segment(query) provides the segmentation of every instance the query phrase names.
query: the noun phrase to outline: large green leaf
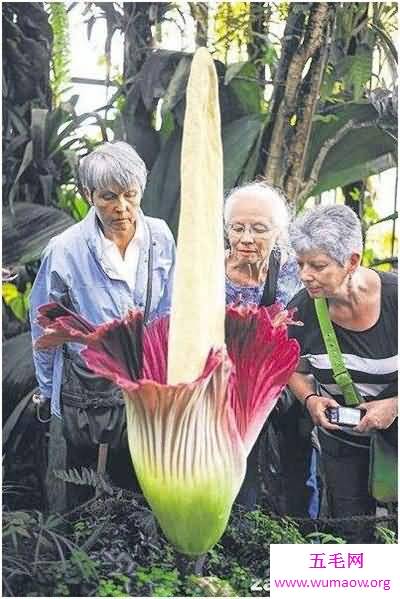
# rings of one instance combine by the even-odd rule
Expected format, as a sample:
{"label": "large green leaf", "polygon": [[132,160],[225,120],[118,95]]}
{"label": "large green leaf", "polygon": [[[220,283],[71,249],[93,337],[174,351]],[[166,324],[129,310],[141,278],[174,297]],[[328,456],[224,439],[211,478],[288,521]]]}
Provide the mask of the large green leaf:
{"label": "large green leaf", "polygon": [[3,404],[3,419],[6,420],[17,403],[30,391],[35,388],[37,384],[35,374],[32,351],[32,342],[30,332],[25,332],[3,342],[3,370],[2,374]]}
{"label": "large green leaf", "polygon": [[[374,124],[369,127],[358,129],[352,129],[330,149],[323,163],[319,174],[317,183],[309,195],[314,195],[330,189],[345,185],[383,171],[396,165],[396,144],[392,137]],[[306,174],[305,181],[309,177],[314,163],[323,148],[325,143],[334,138],[347,122],[352,120],[356,123],[374,123],[378,117],[376,110],[368,103],[350,103],[335,107],[329,111],[327,120],[316,120],[313,125],[305,170]]]}
{"label": "large green leaf", "polygon": [[46,109],[32,108],[31,117],[31,137],[33,145],[33,158],[37,165],[41,165],[45,157],[46,131],[46,124],[47,116],[49,111]]}
{"label": "large green leaf", "polygon": [[191,56],[182,56],[173,74],[163,97],[163,102],[161,112],[163,117],[174,109],[178,102],[184,98],[189,75],[192,58]]}
{"label": "large green leaf", "polygon": [[[149,54],[141,69],[138,83],[143,102],[147,110],[152,110],[154,107],[154,101],[164,96],[171,80],[177,70],[179,75],[179,73],[187,71],[180,60],[187,55],[190,64],[191,60],[191,56],[181,52],[162,49],[159,49]],[[187,82],[187,75],[184,77]]]}
{"label": "large green leaf", "polygon": [[242,110],[246,114],[259,114],[261,109],[263,98],[263,88],[257,81],[257,70],[255,65],[249,62],[232,63],[225,72],[225,85],[229,85],[233,91]]}
{"label": "large green leaf", "polygon": [[14,199],[16,195],[18,188],[18,182],[21,177],[26,170],[32,162],[33,158],[33,143],[31,139],[26,145],[24,150],[24,154],[18,170],[18,172],[13,183],[9,194],[8,201],[10,209],[14,212]]}
{"label": "large green leaf", "polygon": [[[168,224],[176,238],[178,227],[180,200],[180,175],[181,129],[177,128],[162,148],[150,173],[142,204],[145,214],[164,219]],[[233,121],[224,126],[222,132],[222,137],[224,153],[224,189],[229,190],[242,180],[245,172],[245,180],[253,179],[258,151],[258,144],[262,130],[264,115],[251,115]]]}
{"label": "large green leaf", "polygon": [[10,266],[18,263],[23,264],[39,259],[43,250],[51,238],[60,233],[74,223],[73,219],[63,211],[53,208],[25,202],[16,202],[15,207],[15,220],[9,209],[3,210],[3,264]]}
{"label": "large green leaf", "polygon": [[168,224],[176,238],[178,227],[180,200],[180,165],[181,143],[181,129],[177,129],[168,140],[159,153],[151,171],[148,180],[143,199],[142,204],[144,211],[147,215],[164,219]]}
{"label": "large green leaf", "polygon": [[224,156],[224,189],[229,190],[244,179],[249,180],[253,178],[256,167],[256,158],[258,143],[262,130],[262,125],[266,115],[256,115],[246,116],[231,122],[224,127],[222,132],[222,136]]}

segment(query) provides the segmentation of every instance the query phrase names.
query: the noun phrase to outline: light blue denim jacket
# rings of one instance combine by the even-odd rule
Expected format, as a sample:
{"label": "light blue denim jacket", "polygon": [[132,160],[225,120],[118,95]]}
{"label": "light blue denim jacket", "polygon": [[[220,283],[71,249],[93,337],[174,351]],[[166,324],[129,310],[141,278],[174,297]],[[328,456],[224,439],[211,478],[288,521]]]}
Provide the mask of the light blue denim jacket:
{"label": "light blue denim jacket", "polygon": [[[107,266],[103,267],[102,246],[94,208],[92,208],[84,219],[51,240],[43,253],[40,268],[35,280],[30,298],[30,315],[33,343],[43,332],[36,322],[37,309],[40,305],[55,301],[59,302],[75,311],[94,324],[98,325],[116,318],[120,319],[132,308],[138,308],[144,311],[147,287],[149,238],[148,228],[144,226],[144,240],[140,247],[135,289],[132,294],[127,282],[123,280]],[[175,245],[173,237],[166,223],[161,220],[144,216],[140,210],[137,216],[149,226],[152,233],[153,257],[152,297],[149,314],[150,320],[169,312],[171,302],[173,275],[175,260]],[[63,366],[63,358],[62,347],[54,350],[33,351],[36,375],[40,390],[43,396],[51,399],[51,412],[60,418],[60,395]],[[69,344],[75,351],[83,348],[78,344]]]}

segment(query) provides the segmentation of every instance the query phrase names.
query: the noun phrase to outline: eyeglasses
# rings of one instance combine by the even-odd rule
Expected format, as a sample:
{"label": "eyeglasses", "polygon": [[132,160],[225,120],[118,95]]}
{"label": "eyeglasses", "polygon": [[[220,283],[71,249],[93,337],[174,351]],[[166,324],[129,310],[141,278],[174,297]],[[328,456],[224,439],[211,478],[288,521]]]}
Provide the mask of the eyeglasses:
{"label": "eyeglasses", "polygon": [[228,226],[228,232],[232,235],[238,238],[242,236],[247,230],[253,238],[258,239],[268,238],[273,232],[274,228],[261,223],[249,224],[237,223],[233,223]]}

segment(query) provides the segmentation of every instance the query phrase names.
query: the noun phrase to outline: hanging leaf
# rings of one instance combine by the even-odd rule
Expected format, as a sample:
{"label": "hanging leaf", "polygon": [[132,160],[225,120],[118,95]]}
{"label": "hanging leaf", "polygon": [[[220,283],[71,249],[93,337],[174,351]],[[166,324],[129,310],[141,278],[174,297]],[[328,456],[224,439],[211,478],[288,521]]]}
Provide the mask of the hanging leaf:
{"label": "hanging leaf", "polygon": [[167,50],[157,50],[149,54],[140,71],[139,86],[143,102],[147,110],[153,109],[154,100],[163,97],[170,81],[174,74],[181,58],[187,56],[184,52],[179,52]]}
{"label": "hanging leaf", "polygon": [[178,102],[182,100],[185,96],[187,82],[189,77],[190,67],[192,60],[192,56],[183,56],[180,60],[172,76],[167,89],[163,97],[163,103],[161,112],[163,116],[174,109]]}
{"label": "hanging leaf", "polygon": [[89,204],[77,193],[75,187],[62,186],[57,189],[58,207],[67,212],[71,214],[75,221],[79,221],[83,219],[87,214],[89,209]]}
{"label": "hanging leaf", "polygon": [[356,123],[372,123],[369,127],[351,130],[332,147],[325,158],[318,176],[318,180],[312,191],[313,195],[365,178],[396,166],[396,144],[393,138],[375,124],[378,118],[378,114],[371,104],[350,102],[344,105],[339,105],[329,110],[326,115],[335,116],[336,120],[328,122],[319,120],[313,123],[310,144],[308,149],[305,182],[310,175],[314,163],[327,143],[334,139],[345,124],[352,120]]}
{"label": "hanging leaf", "polygon": [[244,61],[240,62],[231,64],[228,66],[226,71],[224,80],[224,84],[227,85],[231,82],[231,80],[239,74],[245,65],[250,63],[248,63]]}
{"label": "hanging leaf", "polygon": [[245,63],[239,63],[229,66],[225,75],[225,84],[228,82],[235,95],[244,114],[259,114],[262,108],[263,94],[263,89],[257,80],[257,70],[254,64],[249,62]]}
{"label": "hanging leaf", "polygon": [[162,123],[161,127],[159,131],[160,135],[160,139],[161,145],[164,145],[167,140],[168,140],[175,129],[175,123],[173,115],[171,112],[165,112],[163,116]]}
{"label": "hanging leaf", "polygon": [[[257,115],[245,116],[226,125],[223,129],[222,136],[224,155],[224,189],[229,190],[237,184],[250,158],[255,156],[254,150],[262,130],[262,124],[264,120],[264,115]],[[256,165],[253,159],[254,172],[251,168],[247,168],[246,175],[247,180],[253,178]]]}
{"label": "hanging leaf", "polygon": [[181,129],[178,129],[172,134],[159,153],[150,173],[142,202],[144,212],[150,216],[161,218],[167,222],[175,237],[177,233],[179,216],[180,202],[180,175],[179,171],[181,148]]}
{"label": "hanging leaf", "polygon": [[14,199],[18,189],[18,182],[20,178],[25,171],[32,162],[33,158],[33,142],[30,140],[25,147],[23,158],[21,163],[19,169],[10,191],[8,200],[10,211],[14,214],[15,210],[14,205]]}
{"label": "hanging leaf", "polygon": [[33,144],[33,158],[38,165],[41,165],[45,157],[46,147],[45,148],[46,140],[46,135],[45,131],[46,125],[46,118],[49,111],[46,109],[39,109],[33,108],[31,114],[31,136]]}
{"label": "hanging leaf", "polygon": [[9,209],[3,210],[3,263],[8,265],[23,264],[33,261],[38,260],[43,250],[52,237],[62,232],[75,221],[63,211],[45,206],[25,202],[15,203],[15,221]]}
{"label": "hanging leaf", "polygon": [[[172,133],[162,148],[150,173],[142,203],[143,209],[146,214],[166,220],[175,237],[177,236],[180,204],[180,177],[179,172],[181,145],[181,130],[178,126]],[[224,189],[228,190],[235,186],[238,182],[251,180],[254,176],[258,155],[260,137],[262,133],[262,126],[265,115],[252,115],[243,117],[225,125],[222,130],[222,137],[224,156]]]}

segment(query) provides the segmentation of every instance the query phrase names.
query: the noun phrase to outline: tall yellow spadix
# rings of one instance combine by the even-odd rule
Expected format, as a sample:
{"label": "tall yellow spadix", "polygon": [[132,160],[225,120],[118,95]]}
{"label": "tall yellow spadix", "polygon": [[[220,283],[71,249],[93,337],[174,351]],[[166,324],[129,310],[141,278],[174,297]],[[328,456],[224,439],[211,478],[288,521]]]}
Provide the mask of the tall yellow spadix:
{"label": "tall yellow spadix", "polygon": [[223,233],[223,165],[217,76],[213,61],[205,48],[200,48],[194,55],[187,89],[181,160],[181,202],[176,265],[170,322],[168,358],[168,384],[176,384],[194,380],[201,374],[211,347],[221,348],[224,344],[225,290]]}

